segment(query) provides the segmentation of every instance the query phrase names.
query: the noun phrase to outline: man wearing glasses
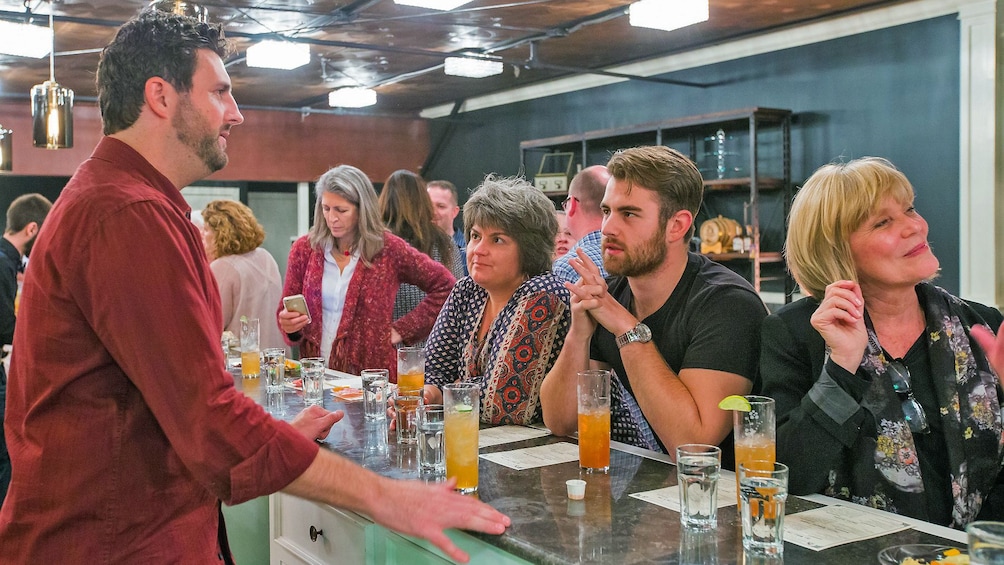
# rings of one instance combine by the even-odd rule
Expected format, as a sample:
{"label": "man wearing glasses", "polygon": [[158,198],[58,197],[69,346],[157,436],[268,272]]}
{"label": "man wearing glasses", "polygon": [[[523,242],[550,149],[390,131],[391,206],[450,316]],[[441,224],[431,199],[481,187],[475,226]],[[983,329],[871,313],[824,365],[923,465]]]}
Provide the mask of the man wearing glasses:
{"label": "man wearing glasses", "polygon": [[610,175],[605,166],[598,165],[585,168],[574,177],[570,184],[567,198],[562,202],[566,215],[568,229],[577,242],[568,253],[555,260],[552,268],[554,275],[561,279],[574,284],[580,277],[570,264],[570,260],[576,257],[578,249],[582,249],[599,268],[601,274],[604,278],[609,275],[603,267],[601,245],[601,228],[603,217],[600,204]]}

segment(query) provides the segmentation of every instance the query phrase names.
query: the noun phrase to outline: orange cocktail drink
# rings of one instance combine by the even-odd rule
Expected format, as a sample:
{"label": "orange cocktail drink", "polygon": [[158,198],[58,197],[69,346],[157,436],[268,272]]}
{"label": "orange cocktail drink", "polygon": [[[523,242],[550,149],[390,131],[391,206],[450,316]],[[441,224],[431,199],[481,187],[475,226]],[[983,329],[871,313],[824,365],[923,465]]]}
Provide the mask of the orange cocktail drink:
{"label": "orange cocktail drink", "polygon": [[419,373],[398,373],[398,379],[397,383],[399,393],[406,395],[421,395],[424,385],[425,375],[424,371]]}
{"label": "orange cocktail drink", "polygon": [[402,347],[397,350],[397,383],[399,393],[407,395],[422,395],[425,378],[425,352],[423,347]]}
{"label": "orange cocktail drink", "polygon": [[260,351],[242,351],[241,356],[241,372],[243,377],[250,378],[257,378],[260,373]]}
{"label": "orange cocktail drink", "polygon": [[608,407],[606,410],[599,409],[586,412],[579,412],[578,419],[579,458],[581,467],[589,469],[600,470],[608,469],[610,465],[610,412]]}
{"label": "orange cocktail drink", "polygon": [[774,400],[768,397],[751,395],[744,397],[750,402],[750,412],[734,411],[734,445],[735,457],[737,498],[739,494],[739,465],[744,464],[749,468],[754,468],[766,471],[772,470],[776,459],[775,415]]}
{"label": "orange cocktail drink", "polygon": [[608,472],[610,464],[610,372],[603,370],[579,371],[577,385],[578,434],[580,467],[590,472]]}
{"label": "orange cocktail drink", "polygon": [[480,386],[476,383],[452,383],[443,386],[444,404],[444,433],[446,478],[457,478],[456,490],[466,494],[476,492],[478,488],[479,430]]}

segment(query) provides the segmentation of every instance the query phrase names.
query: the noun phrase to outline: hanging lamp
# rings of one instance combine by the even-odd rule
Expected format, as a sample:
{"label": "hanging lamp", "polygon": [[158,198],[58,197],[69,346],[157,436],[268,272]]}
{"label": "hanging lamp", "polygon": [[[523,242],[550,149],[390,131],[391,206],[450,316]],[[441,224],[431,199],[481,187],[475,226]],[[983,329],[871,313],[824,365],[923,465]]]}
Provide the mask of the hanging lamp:
{"label": "hanging lamp", "polygon": [[50,53],[50,79],[31,88],[33,127],[33,146],[51,149],[69,148],[73,146],[73,124],[72,113],[74,92],[70,89],[61,87],[54,79],[55,38],[53,16],[54,8],[50,3],[49,26],[52,31],[53,43]]}
{"label": "hanging lamp", "polygon": [[9,172],[13,170],[12,163],[12,150],[13,146],[12,137],[13,131],[5,128],[0,123],[0,171]]}

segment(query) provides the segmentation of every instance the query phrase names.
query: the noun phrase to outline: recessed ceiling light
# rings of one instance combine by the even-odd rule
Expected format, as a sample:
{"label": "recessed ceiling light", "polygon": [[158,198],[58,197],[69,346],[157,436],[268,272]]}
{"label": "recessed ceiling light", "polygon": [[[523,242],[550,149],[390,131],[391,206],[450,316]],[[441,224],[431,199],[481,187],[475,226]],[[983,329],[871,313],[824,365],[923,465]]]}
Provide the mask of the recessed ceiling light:
{"label": "recessed ceiling light", "polygon": [[377,99],[377,95],[375,91],[369,88],[361,87],[345,87],[330,92],[328,98],[329,106],[334,107],[357,108],[366,107],[376,104]]}
{"label": "recessed ceiling light", "polygon": [[709,20],[709,0],[640,0],[629,7],[629,21],[632,26],[650,28],[670,31]]}
{"label": "recessed ceiling light", "polygon": [[446,11],[451,10],[460,6],[468,3],[473,0],[395,0],[395,3],[399,5],[405,5],[425,8]]}
{"label": "recessed ceiling light", "polygon": [[23,23],[0,21],[0,53],[17,56],[36,58],[41,58],[48,54],[52,48],[53,38],[53,31],[49,28]]}
{"label": "recessed ceiling light", "polygon": [[503,62],[499,60],[464,57],[447,57],[444,63],[444,72],[448,75],[475,78],[483,78],[500,74],[504,71],[504,66]]}
{"label": "recessed ceiling light", "polygon": [[294,69],[309,63],[310,59],[310,52],[309,45],[304,43],[295,43],[287,41],[266,40],[253,45],[247,49],[246,63],[249,67],[266,68],[289,70]]}

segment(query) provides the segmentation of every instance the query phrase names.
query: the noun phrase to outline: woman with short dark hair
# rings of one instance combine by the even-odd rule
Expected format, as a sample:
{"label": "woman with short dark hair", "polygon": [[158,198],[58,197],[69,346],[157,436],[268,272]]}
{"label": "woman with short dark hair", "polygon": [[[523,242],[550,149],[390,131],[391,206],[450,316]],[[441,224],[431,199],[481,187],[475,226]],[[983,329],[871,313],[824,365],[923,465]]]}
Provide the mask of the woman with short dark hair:
{"label": "woman with short dark hair", "polygon": [[525,424],[540,420],[539,390],[542,380],[558,356],[570,323],[569,292],[550,271],[557,229],[553,204],[543,193],[522,179],[497,178],[489,175],[465,204],[464,227],[468,245],[466,253],[469,276],[458,281],[437,320],[426,346],[426,397],[428,402],[441,402],[441,385],[461,381],[476,381],[482,388],[481,421],[492,424]]}

